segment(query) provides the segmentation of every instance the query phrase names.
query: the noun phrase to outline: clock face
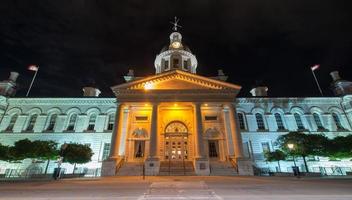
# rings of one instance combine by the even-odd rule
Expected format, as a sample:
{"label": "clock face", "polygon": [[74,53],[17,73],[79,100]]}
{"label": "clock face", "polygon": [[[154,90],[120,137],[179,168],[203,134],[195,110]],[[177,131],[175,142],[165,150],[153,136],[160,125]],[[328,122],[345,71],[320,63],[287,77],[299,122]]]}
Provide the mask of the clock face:
{"label": "clock face", "polygon": [[173,48],[179,48],[181,45],[181,43],[179,42],[173,42],[172,45]]}

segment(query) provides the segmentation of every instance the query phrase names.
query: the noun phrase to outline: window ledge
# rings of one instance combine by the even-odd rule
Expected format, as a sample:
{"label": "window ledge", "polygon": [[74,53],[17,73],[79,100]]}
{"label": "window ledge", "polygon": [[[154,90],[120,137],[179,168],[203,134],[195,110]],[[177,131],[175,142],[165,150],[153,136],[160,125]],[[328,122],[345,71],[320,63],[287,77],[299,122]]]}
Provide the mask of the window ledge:
{"label": "window ledge", "polygon": [[34,133],[34,131],[32,130],[23,130],[22,133]]}
{"label": "window ledge", "polygon": [[66,133],[75,133],[75,130],[64,130],[61,132]]}
{"label": "window ledge", "polygon": [[275,131],[280,132],[288,132],[290,130],[286,129],[278,129]]}
{"label": "window ledge", "polygon": [[85,130],[82,132],[87,133],[95,133],[97,131],[95,130]]}
{"label": "window ledge", "polygon": [[43,130],[42,133],[54,133],[54,130]]}

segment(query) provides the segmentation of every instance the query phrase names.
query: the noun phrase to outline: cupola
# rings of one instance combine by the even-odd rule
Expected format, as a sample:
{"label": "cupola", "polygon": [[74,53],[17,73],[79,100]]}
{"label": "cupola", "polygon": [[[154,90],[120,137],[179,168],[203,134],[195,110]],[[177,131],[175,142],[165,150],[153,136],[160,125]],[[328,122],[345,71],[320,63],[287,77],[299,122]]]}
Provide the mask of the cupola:
{"label": "cupola", "polygon": [[165,47],[161,50],[160,54],[157,55],[154,63],[157,74],[172,70],[181,70],[186,71],[192,73],[196,73],[197,64],[197,60],[190,50],[182,41],[182,35],[178,31],[179,26],[178,23],[179,20],[175,17],[175,21],[171,24],[174,24],[173,31],[170,35],[170,41],[169,45]]}

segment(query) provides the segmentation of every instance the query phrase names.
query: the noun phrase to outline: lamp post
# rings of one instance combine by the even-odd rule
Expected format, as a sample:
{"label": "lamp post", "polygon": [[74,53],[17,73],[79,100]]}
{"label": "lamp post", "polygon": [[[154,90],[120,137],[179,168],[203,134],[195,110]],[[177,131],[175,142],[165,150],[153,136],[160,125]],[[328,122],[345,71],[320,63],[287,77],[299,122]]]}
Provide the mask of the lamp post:
{"label": "lamp post", "polygon": [[[300,176],[300,174],[299,169],[296,164],[295,159],[294,152],[292,155],[293,157],[294,167],[291,168],[293,168],[294,176],[296,176],[298,179]],[[293,151],[295,147],[294,148],[294,144],[290,143],[288,145],[287,143],[287,147],[290,149],[291,153]]]}
{"label": "lamp post", "polygon": [[[287,145],[291,152],[292,152],[292,151],[294,148],[294,144],[290,143],[288,144]],[[295,158],[294,154],[292,154],[293,158],[294,166],[297,167],[296,165]]]}
{"label": "lamp post", "polygon": [[39,66],[34,65],[30,65],[28,68],[28,70],[33,71],[35,72],[31,82],[28,90],[26,94],[26,97],[28,97],[34,82],[36,77],[39,70]]}

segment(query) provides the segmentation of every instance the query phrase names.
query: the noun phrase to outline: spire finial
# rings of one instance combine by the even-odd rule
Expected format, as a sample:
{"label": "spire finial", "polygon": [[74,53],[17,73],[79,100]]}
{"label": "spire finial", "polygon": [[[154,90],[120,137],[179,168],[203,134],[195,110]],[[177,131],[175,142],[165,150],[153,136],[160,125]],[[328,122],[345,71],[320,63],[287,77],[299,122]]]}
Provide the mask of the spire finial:
{"label": "spire finial", "polygon": [[176,16],[174,18],[174,22],[169,22],[174,25],[172,29],[175,31],[177,31],[178,28],[182,28],[182,26],[178,25],[179,20]]}

